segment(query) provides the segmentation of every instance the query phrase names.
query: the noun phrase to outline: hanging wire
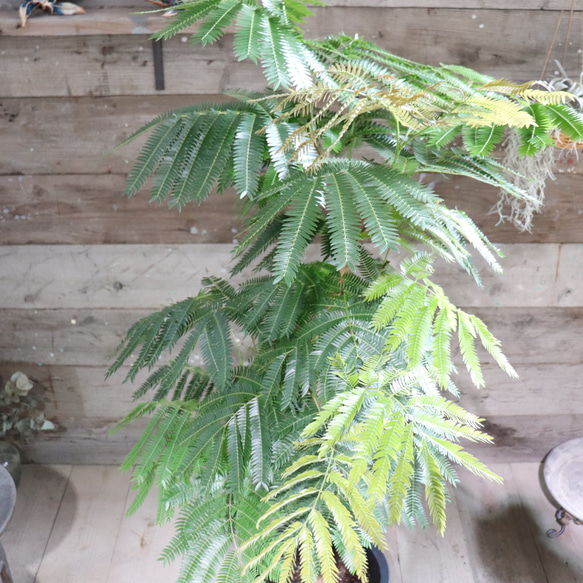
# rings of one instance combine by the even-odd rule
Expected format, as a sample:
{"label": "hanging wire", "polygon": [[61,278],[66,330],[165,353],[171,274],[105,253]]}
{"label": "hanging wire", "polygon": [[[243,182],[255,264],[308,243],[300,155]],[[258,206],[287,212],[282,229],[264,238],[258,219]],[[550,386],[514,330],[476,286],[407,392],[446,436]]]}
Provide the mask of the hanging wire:
{"label": "hanging wire", "polygon": [[567,49],[569,42],[570,33],[573,19],[575,3],[575,0],[571,0],[571,5],[568,24],[567,32],[562,55],[561,62],[564,66],[566,55]]}
{"label": "hanging wire", "polygon": [[554,47],[557,36],[562,20],[565,10],[567,4],[567,0],[564,0],[560,15],[549,47],[543,67],[540,78],[543,79],[551,56],[552,50]]}

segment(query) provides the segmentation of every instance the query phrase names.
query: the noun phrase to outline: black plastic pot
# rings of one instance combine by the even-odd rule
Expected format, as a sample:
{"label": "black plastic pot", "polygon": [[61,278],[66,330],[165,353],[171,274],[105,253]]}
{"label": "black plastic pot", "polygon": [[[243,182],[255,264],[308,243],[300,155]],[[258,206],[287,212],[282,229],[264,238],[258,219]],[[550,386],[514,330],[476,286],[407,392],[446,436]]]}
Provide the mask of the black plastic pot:
{"label": "black plastic pot", "polygon": [[390,574],[387,560],[382,551],[378,547],[373,547],[369,549],[366,549],[368,564],[369,583],[390,583]]}

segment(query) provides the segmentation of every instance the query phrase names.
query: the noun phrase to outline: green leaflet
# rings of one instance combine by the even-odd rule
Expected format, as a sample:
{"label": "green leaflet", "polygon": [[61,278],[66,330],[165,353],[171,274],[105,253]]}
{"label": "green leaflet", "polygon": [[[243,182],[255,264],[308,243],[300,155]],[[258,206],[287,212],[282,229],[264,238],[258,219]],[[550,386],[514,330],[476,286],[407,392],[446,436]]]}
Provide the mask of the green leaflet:
{"label": "green leaflet", "polygon": [[475,332],[470,318],[464,313],[458,310],[458,337],[462,356],[473,382],[478,388],[484,385],[484,380],[481,371],[481,367],[476,353],[474,340]]}
{"label": "green leaflet", "polygon": [[494,125],[490,126],[470,127],[464,126],[462,131],[464,144],[468,150],[473,156],[484,157],[491,153],[494,148],[498,145],[503,138],[506,126],[500,125]]}
{"label": "green leaflet", "polygon": [[522,157],[526,155],[531,156],[541,149],[552,144],[552,139],[549,133],[552,127],[550,112],[554,112],[550,107],[564,107],[562,106],[543,106],[540,104],[534,103],[524,108],[531,115],[535,122],[535,124],[522,128],[516,130],[521,140],[521,144],[519,148],[519,153]]}
{"label": "green leaflet", "polygon": [[263,119],[256,114],[244,113],[241,118],[234,141],[234,158],[235,182],[241,198],[247,197],[252,200],[257,191],[260,171],[264,146],[264,138],[257,133],[263,126]]}
{"label": "green leaflet", "polygon": [[328,211],[328,230],[335,264],[338,269],[347,267],[354,272],[359,261],[359,251],[358,240],[360,232],[360,226],[356,209],[353,201],[348,195],[351,189],[351,184],[346,174],[341,173],[337,174],[329,174],[326,178],[324,194]]}
{"label": "green leaflet", "polygon": [[580,112],[578,112],[572,108],[565,105],[546,105],[546,111],[556,126],[570,138],[574,140],[579,140],[583,139],[583,118]]}
{"label": "green leaflet", "polygon": [[243,5],[239,14],[233,46],[234,52],[239,61],[250,58],[255,64],[259,58],[260,50],[259,45],[261,21],[264,16],[260,9],[253,6]]}
{"label": "green leaflet", "polygon": [[[224,0],[196,0],[183,7],[164,29],[154,35],[155,39],[167,39],[177,34],[182,30],[194,24],[203,18]],[[216,11],[214,15],[220,15]]]}
{"label": "green leaflet", "polygon": [[224,387],[230,372],[232,345],[229,328],[226,319],[220,312],[216,312],[209,317],[201,339],[201,350],[205,364],[213,380],[218,387]]}
{"label": "green leaflet", "polygon": [[124,192],[127,196],[131,196],[137,193],[146,183],[148,178],[158,167],[160,163],[179,134],[182,127],[183,120],[180,118],[173,118],[171,117],[162,121],[148,139],[134,166],[128,176]]}
{"label": "green leaflet", "polygon": [[203,46],[209,43],[214,43],[225,34],[225,28],[233,21],[242,7],[240,0],[223,0],[219,6],[210,11],[204,21],[200,26],[197,31],[192,37],[191,42],[195,44],[200,42]]}
{"label": "green leaflet", "polygon": [[283,227],[275,258],[275,282],[284,281],[289,285],[293,280],[299,267],[300,262],[307,247],[314,235],[321,212],[318,205],[318,196],[322,183],[321,177],[299,185],[298,190],[294,195],[294,199],[284,221]]}
{"label": "green leaflet", "polygon": [[452,127],[446,128],[439,130],[435,130],[428,132],[428,141],[429,145],[443,147],[441,146],[446,146],[453,141],[456,137],[460,135],[463,127],[465,127],[459,124]]}
{"label": "green leaflet", "polygon": [[287,87],[290,83],[287,66],[285,58],[286,48],[286,40],[289,35],[288,31],[276,17],[268,17],[261,20],[259,33],[261,37],[261,43],[262,47],[261,56],[261,60],[265,76],[271,86],[277,89],[280,86]]}

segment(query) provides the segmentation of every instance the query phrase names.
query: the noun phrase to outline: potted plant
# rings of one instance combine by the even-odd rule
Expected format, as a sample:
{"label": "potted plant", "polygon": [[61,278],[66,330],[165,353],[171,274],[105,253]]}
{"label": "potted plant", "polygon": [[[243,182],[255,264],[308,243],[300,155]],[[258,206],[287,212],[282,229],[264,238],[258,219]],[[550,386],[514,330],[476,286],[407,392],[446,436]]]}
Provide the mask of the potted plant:
{"label": "potted plant", "polygon": [[[133,381],[143,368],[153,371],[134,396],[150,395],[121,424],[149,415],[151,420],[122,467],[133,470],[136,509],[154,485],[159,490],[159,521],[176,515],[176,535],[162,556],[167,560],[183,557],[180,581],[223,582],[337,580],[340,559],[351,573],[366,580],[368,546],[384,546],[384,530],[393,523],[425,524],[430,520],[443,532],[448,485],[456,485],[455,464],[494,481],[500,479],[460,445],[458,440],[491,441],[480,429],[480,420],[445,395],[457,396],[449,347],[454,334],[475,385],[484,384],[474,343],[478,339],[506,372],[516,375],[482,320],[456,307],[432,278],[434,256],[457,262],[479,283],[471,252],[479,253],[497,271],[499,254],[466,214],[448,206],[418,177],[422,174],[465,175],[523,197],[490,154],[508,127],[516,129],[527,155],[546,146],[549,132],[557,126],[575,139],[583,137],[582,118],[564,105],[569,95],[496,80],[462,67],[420,65],[388,53],[367,40],[342,35],[312,42],[303,39],[299,25],[310,13],[304,0],[196,0],[177,4],[175,16],[158,36],[163,39],[198,22],[194,42],[213,43],[233,24],[235,55],[262,64],[269,87],[264,93],[233,91],[230,103],[193,105],[161,115],[129,138],[151,132],[128,179],[126,195],[136,194],[151,179],[151,199],[179,208],[234,186],[244,202],[246,228],[235,250],[232,274],[251,273],[241,284],[213,277],[205,280],[201,293],[155,312],[133,325],[120,345],[109,374],[129,363],[126,380]],[[234,363],[232,331],[242,332],[250,342],[240,364]],[[205,367],[194,366],[189,360],[196,347],[202,354]],[[312,261],[305,258],[315,248],[320,255]],[[159,365],[163,352],[171,359]]]}
{"label": "potted plant", "polygon": [[55,426],[53,422],[46,418],[44,411],[44,398],[42,389],[32,381],[22,371],[16,371],[4,384],[0,392],[0,464],[4,466],[13,478],[17,487],[21,477],[21,457],[19,449],[16,445],[37,432],[54,430]]}

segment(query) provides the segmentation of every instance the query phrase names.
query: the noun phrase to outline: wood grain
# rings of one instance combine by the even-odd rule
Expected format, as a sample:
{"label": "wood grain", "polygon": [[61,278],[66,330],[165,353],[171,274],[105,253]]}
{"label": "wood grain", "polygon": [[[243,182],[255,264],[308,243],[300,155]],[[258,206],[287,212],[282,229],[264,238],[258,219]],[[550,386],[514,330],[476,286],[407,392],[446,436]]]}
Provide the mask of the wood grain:
{"label": "wood grain", "polygon": [[101,307],[120,309],[135,308],[159,308],[193,295],[200,289],[202,278],[212,275],[226,277],[229,268],[231,245],[194,245],[162,246],[140,245],[133,246],[101,245],[84,246],[66,245],[30,245],[4,247],[0,256],[0,285],[5,291],[0,301],[0,308],[18,308],[31,309],[67,307],[71,309],[88,308],[97,309]]}
{"label": "wood grain", "polygon": [[0,244],[101,244],[152,243],[172,244],[183,243],[232,243],[242,225],[238,217],[240,202],[234,191],[212,196],[200,207],[194,203],[185,206],[181,212],[176,209],[168,210],[165,205],[148,204],[147,192],[131,198],[121,196],[125,183],[125,175],[91,175],[0,176]]}
{"label": "wood grain", "polygon": [[490,416],[484,423],[484,428],[494,439],[494,445],[470,444],[466,448],[481,459],[490,463],[497,462],[529,462],[539,461],[555,446],[569,439],[580,437],[583,424],[583,415],[566,413],[558,415],[547,414],[541,410],[539,415],[512,415]]}
{"label": "wood grain", "polygon": [[[146,377],[147,373],[139,375],[135,384],[123,384],[123,371],[106,380],[107,365],[95,366],[68,366],[46,365],[42,367],[29,363],[6,363],[0,366],[0,375],[4,380],[17,371],[23,371],[40,386],[46,388],[46,415],[58,425],[61,438],[65,432],[77,432],[108,431],[137,405],[132,399],[133,392]],[[567,366],[563,365],[517,366],[520,379],[510,379],[496,367],[489,365],[483,367],[487,386],[479,390],[472,386],[466,374],[460,375],[462,379],[457,381],[462,393],[459,403],[468,410],[494,423],[496,418],[512,416],[518,418],[515,429],[519,431],[529,421],[536,426],[546,427],[542,414],[551,416],[572,415],[583,417],[583,405],[579,397],[581,376],[583,364]],[[511,436],[500,429],[503,440]]]}
{"label": "wood grain", "polygon": [[[149,309],[97,309],[89,307],[81,309],[45,309],[41,310],[15,309],[0,310],[0,323],[2,330],[0,337],[0,354],[8,367],[20,363],[29,363],[41,375],[42,367],[61,366],[106,366],[115,348],[131,325],[149,313]],[[521,374],[526,374],[529,368],[537,366],[552,366],[568,368],[583,363],[583,348],[579,342],[583,312],[582,308],[544,308],[533,310],[529,307],[517,308],[472,309],[468,311],[483,319],[495,336],[502,341],[502,349]],[[491,357],[484,350],[478,349],[483,364],[497,370]],[[496,383],[503,381],[497,375]],[[195,359],[201,355],[194,354]]]}
{"label": "wood grain", "polygon": [[[545,415],[542,411],[540,415],[507,415],[490,417],[485,425],[486,431],[495,437],[495,445],[465,444],[467,449],[485,463],[508,462],[539,462],[548,451],[562,442],[575,437],[580,437],[583,424],[583,415],[577,414]],[[72,427],[63,433],[38,435],[25,446],[26,453],[35,463],[81,464],[120,464],[140,436],[140,426],[136,425],[122,430],[113,435],[109,434],[115,423],[111,422],[98,428],[84,427]]]}
{"label": "wood grain", "polygon": [[448,505],[447,514],[447,536],[443,536],[434,528],[408,530],[405,526],[396,528],[396,534],[400,566],[404,582],[409,581],[465,581],[472,581],[472,573],[470,562],[471,548],[466,545],[465,532],[467,526],[463,524],[457,509],[457,504],[455,499]]}
{"label": "wood grain", "polygon": [[[181,212],[148,202],[148,193],[144,192],[129,199],[121,196],[125,183],[125,175],[109,174],[87,175],[50,175],[0,176],[0,245],[31,244],[128,244],[231,243],[243,226],[237,215],[241,205],[235,192],[231,190],[221,195],[211,195],[200,207],[193,203],[185,206]],[[521,232],[508,222],[498,224],[498,215],[490,212],[498,198],[498,192],[493,187],[460,177],[436,184],[436,190],[449,206],[458,208],[469,214],[490,239],[497,243],[583,243],[583,202],[578,191],[579,175],[561,175],[547,186],[546,202],[543,212],[535,217],[533,232]]]}
{"label": "wood grain", "polygon": [[2,543],[5,549],[14,580],[20,583],[36,583],[36,576],[42,561],[56,517],[60,508],[64,493],[72,470],[72,466],[48,466],[24,465],[22,469],[22,478],[18,489],[16,507],[11,521],[6,531],[2,536]]}
{"label": "wood grain", "polygon": [[[524,11],[481,9],[478,13],[466,9],[402,8],[329,7],[315,9],[315,15],[303,27],[308,38],[319,38],[342,31],[350,35],[357,34],[375,41],[383,48],[414,61],[431,64],[452,63],[471,67],[495,77],[525,81],[539,78],[558,18],[554,12],[539,10]],[[0,73],[1,97],[146,95],[154,93],[152,56],[148,37],[151,31],[159,27],[150,16],[120,16],[123,25],[116,35],[110,34],[120,28],[109,10],[96,15],[62,18],[38,17],[21,34],[14,20],[1,25],[9,34],[0,35],[0,52],[4,65]],[[220,93],[229,88],[243,86],[248,89],[260,89],[266,86],[261,70],[248,61],[238,62],[231,52],[233,34],[228,34],[215,45],[193,49],[185,33],[164,43],[165,92],[169,94],[199,94]],[[567,73],[576,76],[580,59],[576,48],[581,46],[581,27],[573,27],[570,33],[571,51],[567,51],[564,66]],[[43,31],[61,36],[19,36],[32,33],[36,21],[42,20]],[[551,58],[562,58],[562,47],[557,44]],[[567,23],[565,19],[558,38],[566,37]],[[494,33],[498,42],[490,42]]]}
{"label": "wood grain", "polygon": [[[230,266],[232,245],[160,245],[15,245],[2,247],[0,253],[0,284],[4,291],[0,301],[0,309],[52,309],[66,306],[71,309],[92,308],[159,308],[193,295],[200,287],[201,278],[211,275],[226,277]],[[583,247],[574,244],[560,245],[549,244],[531,245],[501,245],[506,255],[503,274],[495,274],[480,263],[485,289],[481,290],[461,268],[444,262],[436,263],[435,281],[443,286],[453,302],[460,307],[583,307],[583,289],[578,285],[583,271]],[[317,248],[313,248],[307,255],[316,255]],[[239,282],[243,274],[232,281]]]}
{"label": "wood grain", "polygon": [[138,141],[129,146],[112,151],[113,148],[144,124],[163,112],[194,103],[225,100],[220,96],[197,95],[188,97],[157,95],[158,96],[104,98],[0,99],[0,174],[126,174],[139,153],[140,145]]}
{"label": "wood grain", "polygon": [[96,471],[90,467],[78,465],[73,468],[55,524],[50,537],[47,549],[38,573],[38,581],[77,581],[81,583],[103,583],[107,579],[126,502],[129,488],[129,476],[123,474],[114,466],[103,466]]}
{"label": "wood grain", "polygon": [[[107,174],[126,175],[140,152],[141,140],[122,148],[113,149],[132,133],[161,113],[190,104],[228,100],[224,96],[216,95],[153,95],[92,98],[0,98],[0,175],[8,175],[7,179],[31,175],[65,175],[63,181],[69,180],[66,175],[77,174],[85,176]],[[564,227],[568,232],[572,232],[579,215],[569,218],[564,215],[571,204],[577,213],[581,210],[576,188],[576,173],[581,173],[583,164],[571,154],[557,166],[558,182],[548,182],[548,202],[551,213],[535,217],[535,238],[544,229],[550,229],[556,243],[562,236],[557,232]],[[468,208],[487,213],[496,201],[495,189],[461,181],[437,183],[438,191],[452,201],[459,201],[469,197],[477,200]],[[20,188],[18,184],[2,181],[2,188]],[[490,225],[494,216],[479,219]],[[502,227],[500,232],[504,233],[509,229]]]}
{"label": "wood grain", "polygon": [[[471,549],[470,560],[472,564],[474,581],[478,583],[548,583],[543,566],[538,556],[532,535],[528,527],[528,523],[509,464],[496,464],[490,468],[504,478],[504,487],[464,472],[456,496],[462,521],[468,526],[464,533]],[[508,553],[507,548],[514,548],[514,553]]]}
{"label": "wood grain", "polygon": [[481,258],[475,261],[481,270],[484,289],[482,290],[467,283],[466,273],[459,267],[446,267],[441,264],[436,264],[435,280],[443,285],[456,305],[467,307],[511,307],[530,306],[539,308],[553,306],[576,307],[583,298],[583,292],[576,283],[581,280],[583,265],[583,248],[579,245],[499,245],[506,257],[500,262],[505,273],[497,274],[488,269]]}
{"label": "wood grain", "polygon": [[[174,533],[174,524],[170,522],[160,525],[156,523],[157,507],[157,492],[153,489],[140,508],[131,516],[124,516],[119,530],[108,576],[107,583],[118,583],[126,581],[176,581],[178,577],[180,564],[179,560],[167,565],[160,561],[160,555],[162,551],[170,541]],[[125,515],[134,497],[132,490],[130,489],[124,512]]]}
{"label": "wood grain", "polygon": [[[476,414],[487,419],[497,416],[512,415],[528,417],[537,417],[542,414],[551,415],[572,414],[583,415],[583,404],[580,398],[580,388],[583,365],[519,365],[515,367],[519,375],[518,379],[510,378],[496,366],[489,365],[482,367],[487,386],[477,390],[472,384],[466,371],[456,376],[456,381],[462,393],[460,403],[463,407]],[[458,367],[461,372],[462,365]]]}
{"label": "wood grain", "polygon": [[581,583],[583,579],[583,539],[579,526],[570,525],[559,539],[548,538],[545,533],[547,529],[558,527],[553,518],[556,510],[544,495],[539,480],[540,464],[532,464],[512,464],[511,469],[513,478],[518,488],[519,496],[528,516],[529,527],[535,542],[537,550],[549,581]]}

